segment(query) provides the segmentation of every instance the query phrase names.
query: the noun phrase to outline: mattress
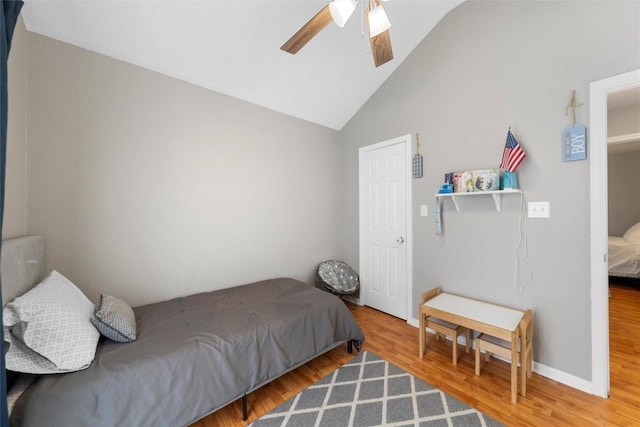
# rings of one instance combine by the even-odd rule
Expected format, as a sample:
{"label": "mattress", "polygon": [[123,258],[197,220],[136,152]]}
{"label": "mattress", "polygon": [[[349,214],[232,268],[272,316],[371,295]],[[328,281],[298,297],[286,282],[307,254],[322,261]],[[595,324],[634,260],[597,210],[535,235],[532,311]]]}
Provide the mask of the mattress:
{"label": "mattress", "polygon": [[41,376],[16,401],[12,414],[12,426],[176,426],[187,425],[220,408],[317,356],[348,340],[363,341],[364,337],[349,309],[335,296],[293,279],[275,279],[208,293],[199,294],[135,308],[138,337],[134,343],[118,343],[106,340],[99,344],[94,361],[88,369],[72,373]]}
{"label": "mattress", "polygon": [[610,276],[634,278],[640,278],[640,247],[630,243],[621,237],[608,236],[608,267]]}

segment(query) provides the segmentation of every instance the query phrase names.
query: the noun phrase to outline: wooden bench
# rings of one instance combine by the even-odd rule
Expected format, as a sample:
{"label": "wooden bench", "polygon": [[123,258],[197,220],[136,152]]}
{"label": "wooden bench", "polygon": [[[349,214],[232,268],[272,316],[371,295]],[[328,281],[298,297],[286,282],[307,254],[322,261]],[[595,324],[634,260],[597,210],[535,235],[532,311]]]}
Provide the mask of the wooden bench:
{"label": "wooden bench", "polygon": [[[526,397],[526,380],[532,376],[531,365],[527,361],[531,360],[532,354],[532,314],[531,310],[527,310],[524,315],[521,322],[521,328],[520,339],[517,346],[517,359],[510,363],[520,364],[521,378],[521,394]],[[479,376],[481,369],[480,353],[484,349],[487,363],[490,360],[491,354],[496,354],[506,358],[512,358],[511,342],[482,333],[475,339],[475,374]]]}
{"label": "wooden bench", "polygon": [[[517,347],[519,338],[522,334],[525,350],[533,345],[523,323],[525,311],[502,306],[470,298],[443,292],[438,288],[423,293],[423,300],[419,308],[419,320],[420,324],[419,339],[419,352],[421,359],[424,355],[425,329],[425,319],[431,316],[507,341],[509,344],[511,364],[511,401],[516,404],[518,391],[517,382],[517,366],[518,354]],[[532,351],[528,350],[523,353],[525,372],[531,372],[532,360]],[[521,395],[526,394],[526,382],[522,381]]]}
{"label": "wooden bench", "polygon": [[[424,328],[429,328],[435,331],[435,337],[437,341],[441,335],[452,337],[452,355],[453,365],[457,365],[458,361],[457,346],[457,340],[460,335],[465,334],[466,353],[470,353],[470,346],[471,338],[469,329],[446,321],[432,316],[425,316],[423,319],[421,315],[422,325],[419,327]],[[430,291],[423,293],[422,298],[422,303],[441,292],[439,287]],[[419,345],[423,346],[424,342]]]}

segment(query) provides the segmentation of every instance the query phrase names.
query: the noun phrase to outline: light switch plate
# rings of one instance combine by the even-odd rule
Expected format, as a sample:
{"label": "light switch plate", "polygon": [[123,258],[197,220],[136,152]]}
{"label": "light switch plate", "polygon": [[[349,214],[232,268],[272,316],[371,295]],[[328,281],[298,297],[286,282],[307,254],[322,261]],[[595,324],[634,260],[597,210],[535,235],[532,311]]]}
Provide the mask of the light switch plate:
{"label": "light switch plate", "polygon": [[550,201],[544,201],[542,202],[528,202],[527,207],[528,205],[528,218],[550,218]]}
{"label": "light switch plate", "polygon": [[420,208],[420,215],[423,216],[428,216],[428,205],[421,205]]}

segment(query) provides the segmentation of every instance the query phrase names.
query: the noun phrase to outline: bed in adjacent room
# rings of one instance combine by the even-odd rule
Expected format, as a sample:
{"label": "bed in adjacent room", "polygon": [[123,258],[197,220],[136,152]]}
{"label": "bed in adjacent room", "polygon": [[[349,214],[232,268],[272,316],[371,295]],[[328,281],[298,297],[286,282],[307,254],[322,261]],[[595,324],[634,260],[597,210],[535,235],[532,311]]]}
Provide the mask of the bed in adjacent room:
{"label": "bed in adjacent room", "polygon": [[640,279],[640,222],[626,230],[622,237],[613,236],[609,236],[608,241],[608,276]]}
{"label": "bed in adjacent room", "polygon": [[[350,311],[339,298],[294,279],[281,278],[185,297],[134,308],[135,322],[135,339],[130,342],[116,342],[102,337],[96,348],[95,357],[87,368],[73,372],[38,375],[15,402],[11,416],[13,426],[72,425],[111,426],[116,425],[147,426],[176,426],[187,425],[226,405],[325,352],[347,342],[350,351],[353,342],[358,349],[364,337]],[[32,251],[18,247],[11,241],[3,242],[2,265],[3,291],[7,288],[5,302],[33,286],[40,278],[43,260],[35,258]],[[20,245],[40,244],[30,238],[17,239]],[[40,273],[14,272],[39,265]]]}

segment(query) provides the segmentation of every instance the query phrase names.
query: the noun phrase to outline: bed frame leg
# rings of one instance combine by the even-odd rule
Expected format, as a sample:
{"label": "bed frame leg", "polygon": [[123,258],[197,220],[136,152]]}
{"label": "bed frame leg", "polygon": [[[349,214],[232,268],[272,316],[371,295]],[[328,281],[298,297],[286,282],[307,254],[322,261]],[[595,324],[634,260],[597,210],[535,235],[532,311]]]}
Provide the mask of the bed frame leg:
{"label": "bed frame leg", "polygon": [[247,398],[246,393],[244,393],[242,399],[242,405],[243,417],[243,421],[247,421],[248,417],[247,404]]}
{"label": "bed frame leg", "polygon": [[348,340],[348,349],[347,349],[349,354],[351,354],[353,351],[353,340]]}

